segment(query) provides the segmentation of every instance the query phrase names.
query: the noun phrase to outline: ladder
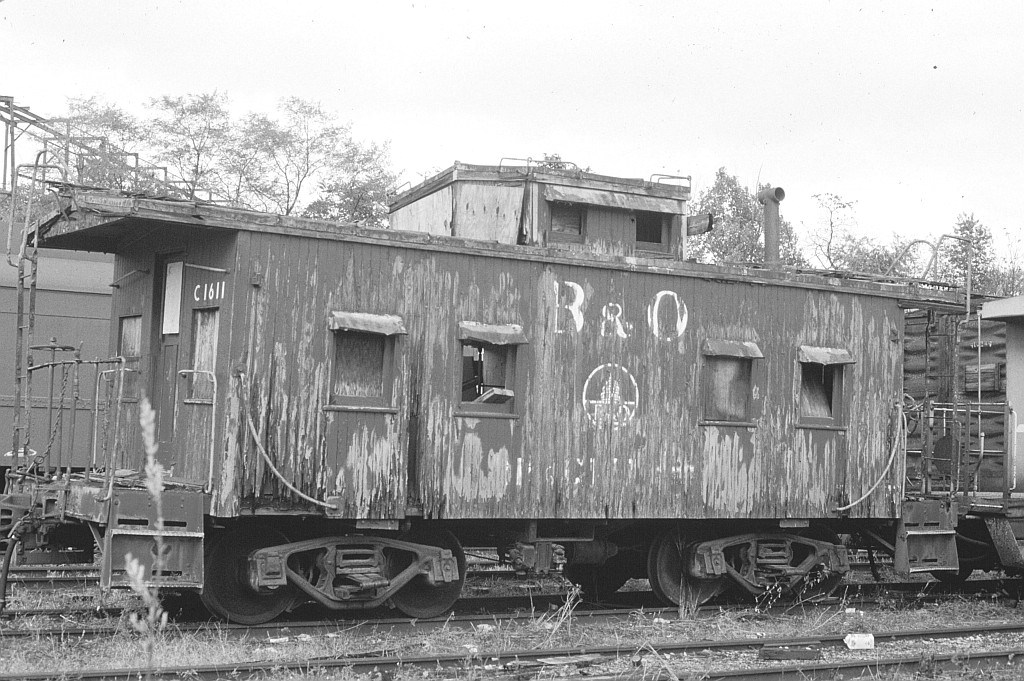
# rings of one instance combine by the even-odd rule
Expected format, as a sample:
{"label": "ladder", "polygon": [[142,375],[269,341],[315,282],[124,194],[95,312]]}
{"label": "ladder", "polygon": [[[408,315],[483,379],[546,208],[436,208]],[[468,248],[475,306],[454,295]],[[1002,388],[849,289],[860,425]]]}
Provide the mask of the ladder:
{"label": "ladder", "polygon": [[[34,338],[38,259],[38,224],[33,218],[49,185],[48,174],[60,173],[62,183],[66,177],[63,167],[45,162],[49,152],[41,151],[36,156],[34,163],[15,166],[11,179],[11,188],[8,194],[9,208],[7,219],[7,264],[16,268],[16,319],[14,373],[14,406],[10,471],[26,470],[31,464],[33,457],[31,446],[31,356],[29,352]],[[22,180],[28,180],[26,189]]]}

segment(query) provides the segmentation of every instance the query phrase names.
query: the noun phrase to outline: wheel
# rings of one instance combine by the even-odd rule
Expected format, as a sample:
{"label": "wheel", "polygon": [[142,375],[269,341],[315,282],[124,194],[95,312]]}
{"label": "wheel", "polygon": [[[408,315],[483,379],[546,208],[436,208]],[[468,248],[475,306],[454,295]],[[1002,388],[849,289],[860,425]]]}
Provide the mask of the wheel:
{"label": "wheel", "polygon": [[961,567],[956,571],[934,571],[930,573],[934,579],[944,584],[951,586],[962,586],[974,572],[974,568],[968,567]]}
{"label": "wheel", "polygon": [[[452,533],[445,530],[419,529],[401,537],[402,541],[438,547],[450,550],[457,561],[459,578],[455,581],[431,585],[423,575],[416,576],[391,597],[391,602],[399,611],[412,618],[427,618],[439,616],[449,611],[459,598],[464,584],[466,571],[466,561],[464,552],[458,540]],[[405,551],[389,550],[387,558],[387,577],[392,578],[407,568],[413,561],[415,555]]]}
{"label": "wheel", "polygon": [[632,571],[628,562],[619,555],[610,558],[601,565],[582,564],[578,565],[566,565],[563,569],[563,576],[571,582],[580,586],[584,593],[594,599],[599,599],[615,593],[620,588],[629,580]]}
{"label": "wheel", "polygon": [[652,590],[659,599],[668,604],[694,608],[698,607],[723,591],[727,584],[726,579],[722,577],[711,579],[695,579],[684,572],[685,539],[675,530],[666,533],[654,541],[648,555],[648,575]]}
{"label": "wheel", "polygon": [[258,549],[287,543],[287,539],[275,530],[267,528],[246,528],[228,533],[216,540],[206,553],[205,562],[205,581],[201,596],[202,603],[213,614],[227,621],[247,625],[261,624],[273,620],[291,606],[295,597],[294,589],[289,585],[265,593],[252,590],[247,580],[249,554]]}

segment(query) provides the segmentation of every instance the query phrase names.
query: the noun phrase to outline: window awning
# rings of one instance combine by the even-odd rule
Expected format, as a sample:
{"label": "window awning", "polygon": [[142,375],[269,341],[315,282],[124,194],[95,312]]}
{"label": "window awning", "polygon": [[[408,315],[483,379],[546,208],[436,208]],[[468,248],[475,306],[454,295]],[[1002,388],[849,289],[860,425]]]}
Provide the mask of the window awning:
{"label": "window awning", "polygon": [[385,315],[357,312],[331,311],[329,321],[329,329],[333,331],[360,331],[389,336],[394,335],[403,335],[407,334],[402,317],[395,315]]}
{"label": "window awning", "polygon": [[668,198],[584,188],[555,185],[544,185],[544,198],[548,201],[556,201],[594,205],[627,210],[646,211],[683,215],[686,211],[685,202],[680,199]]}
{"label": "window awning", "polygon": [[465,321],[458,323],[458,339],[486,343],[494,345],[516,345],[528,343],[521,325],[513,324],[494,325]]}
{"label": "window awning", "polygon": [[846,349],[824,347],[808,346],[799,346],[798,356],[799,362],[823,364],[826,365],[849,364],[857,363]]}
{"label": "window awning", "polygon": [[705,339],[703,349],[703,354],[713,356],[726,356],[750,358],[763,358],[764,356],[758,345],[752,341],[739,341],[716,339]]}

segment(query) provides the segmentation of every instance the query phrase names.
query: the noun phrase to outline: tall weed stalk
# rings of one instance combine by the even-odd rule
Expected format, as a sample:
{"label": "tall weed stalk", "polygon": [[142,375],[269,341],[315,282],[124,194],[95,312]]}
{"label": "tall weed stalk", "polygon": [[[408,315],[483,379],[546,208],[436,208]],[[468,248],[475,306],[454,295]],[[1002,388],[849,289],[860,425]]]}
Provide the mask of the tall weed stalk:
{"label": "tall weed stalk", "polygon": [[[161,606],[158,585],[149,586],[146,566],[129,552],[125,557],[126,573],[132,590],[142,599],[146,611],[141,615],[136,612],[130,613],[129,620],[134,630],[143,636],[146,656],[146,679],[150,678],[154,667],[155,648],[158,637],[167,625],[167,614]],[[156,511],[155,537],[156,553],[150,575],[156,575],[158,581],[165,571],[164,518],[162,506],[162,493],[164,489],[164,469],[156,458],[158,447],[155,438],[155,413],[148,399],[143,397],[140,402],[140,423],[146,455],[145,476],[145,487],[153,499]]]}

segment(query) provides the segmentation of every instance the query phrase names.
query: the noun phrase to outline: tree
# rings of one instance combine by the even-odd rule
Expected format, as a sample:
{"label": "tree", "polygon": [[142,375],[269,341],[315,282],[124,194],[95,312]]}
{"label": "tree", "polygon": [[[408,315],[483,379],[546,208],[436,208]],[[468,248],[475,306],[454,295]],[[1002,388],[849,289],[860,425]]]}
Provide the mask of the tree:
{"label": "tree", "polygon": [[840,196],[830,193],[813,195],[825,215],[821,228],[812,232],[810,238],[814,256],[822,267],[829,269],[843,269],[846,265],[844,255],[851,250],[849,227],[853,223],[852,210],[855,202],[843,200]]}
{"label": "tree", "polygon": [[996,266],[991,231],[972,214],[962,213],[957,218],[953,233],[956,239],[944,239],[941,244],[938,262],[938,272],[939,278],[962,286],[966,284],[967,271],[970,265],[972,290],[977,293],[990,294],[997,293],[999,278]]}
{"label": "tree", "polygon": [[70,135],[71,143],[68,148],[73,167],[68,169],[79,184],[126,190],[140,190],[149,185],[148,178],[144,176],[140,178],[139,168],[146,164],[140,160],[140,154],[147,152],[148,138],[145,128],[137,118],[115,105],[95,97],[69,99],[63,127],[56,121],[58,130]]}
{"label": "tree", "polygon": [[836,194],[824,193],[813,195],[822,211],[822,218],[818,227],[810,232],[809,238],[814,258],[821,267],[826,269],[879,275],[890,274],[900,277],[912,277],[921,272],[917,253],[911,250],[899,262],[895,262],[910,241],[894,234],[889,244],[885,244],[865,236],[855,234],[856,221],[854,213],[855,202],[846,200]]}
{"label": "tree", "polygon": [[840,241],[835,250],[837,264],[836,268],[852,272],[883,275],[908,278],[919,277],[922,273],[921,252],[911,249],[897,261],[911,241],[898,235],[892,235],[888,244],[863,236],[846,235]]}
{"label": "tree", "polygon": [[303,214],[308,217],[347,222],[354,222],[369,227],[385,227],[388,209],[388,197],[394,192],[397,182],[397,175],[391,170],[389,158],[389,147],[387,143],[379,145],[375,143],[362,144],[350,139],[345,147],[333,157],[319,188],[319,198],[309,204]]}
{"label": "tree", "polygon": [[149,105],[158,115],[150,121],[153,135],[152,141],[158,152],[157,158],[166,164],[183,186],[182,192],[187,199],[195,200],[198,190],[220,183],[217,176],[221,171],[220,159],[228,144],[231,124],[227,107],[228,101],[226,94],[215,92],[174,97],[164,96],[151,100]]}
{"label": "tree", "polygon": [[1006,297],[1024,294],[1024,238],[1019,230],[1011,237],[1010,233],[1006,233],[1007,248],[1003,252],[1002,257],[998,258],[995,270],[995,287],[992,293],[999,296]]}
{"label": "tree", "polygon": [[240,202],[253,204],[261,209],[288,215],[295,211],[308,184],[318,178],[333,162],[336,156],[350,145],[349,127],[340,124],[318,104],[294,97],[281,100],[276,117],[253,113],[242,122],[227,148],[224,163],[227,172],[229,191]]}
{"label": "tree", "polygon": [[316,103],[294,97],[283,99],[273,114],[251,113],[237,120],[230,117],[228,97],[219,92],[178,96],[165,96],[151,100],[148,106],[156,115],[145,124],[113,105],[94,98],[69,100],[69,119],[80,142],[94,145],[79,164],[78,182],[106,188],[167,191],[167,183],[145,182],[148,165],[137,157],[147,155],[167,165],[169,180],[177,185],[176,192],[190,199],[205,198],[204,193],[235,206],[287,215],[299,212],[324,219],[359,222],[373,226],[386,226],[387,198],[397,184],[397,175],[390,167],[388,144],[360,144],[352,139],[350,128]]}
{"label": "tree", "polygon": [[[756,193],[740,185],[738,177],[728,174],[725,168],[720,168],[711,187],[700,193],[695,202],[694,213],[713,213],[715,217],[715,227],[711,232],[691,239],[689,243],[691,257],[695,257],[698,261],[710,263],[735,262],[764,262],[764,252],[762,220],[764,208],[757,199]],[[791,224],[783,219],[780,226],[780,254],[783,264],[797,266],[804,265]]]}

